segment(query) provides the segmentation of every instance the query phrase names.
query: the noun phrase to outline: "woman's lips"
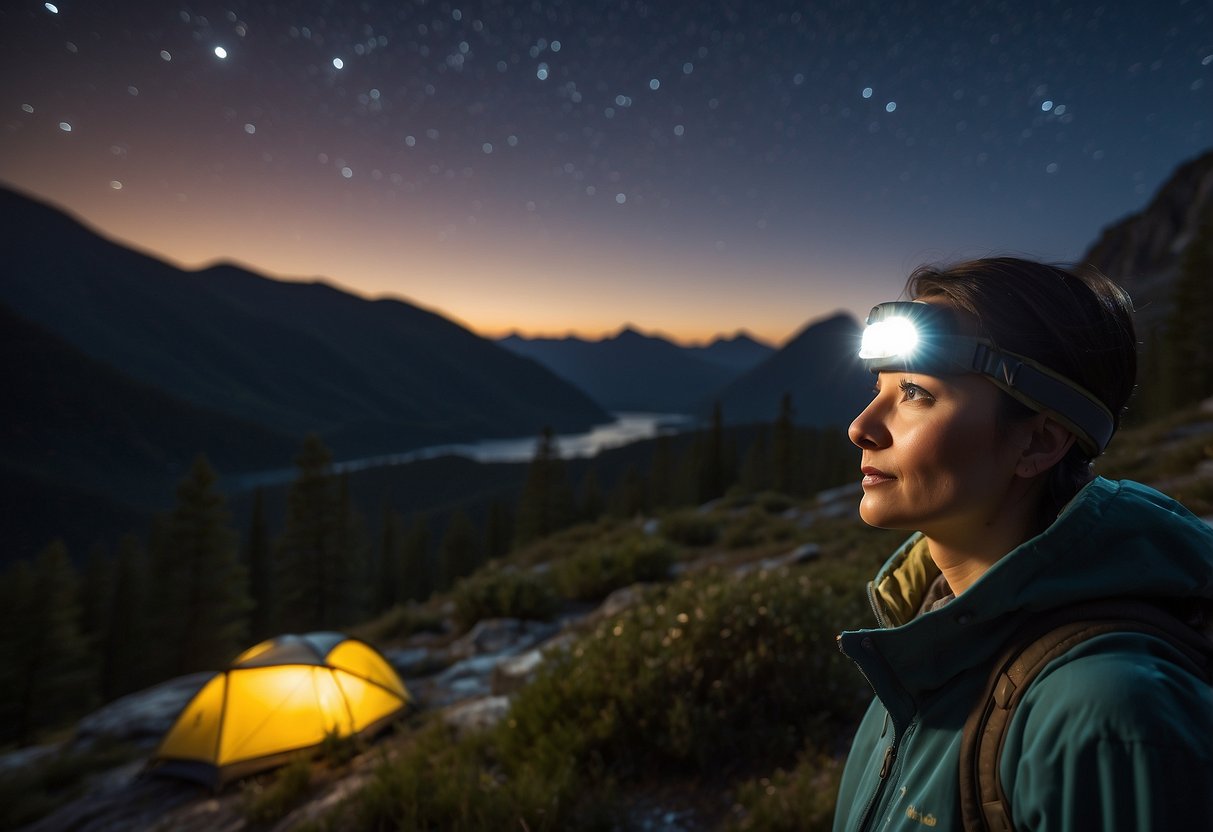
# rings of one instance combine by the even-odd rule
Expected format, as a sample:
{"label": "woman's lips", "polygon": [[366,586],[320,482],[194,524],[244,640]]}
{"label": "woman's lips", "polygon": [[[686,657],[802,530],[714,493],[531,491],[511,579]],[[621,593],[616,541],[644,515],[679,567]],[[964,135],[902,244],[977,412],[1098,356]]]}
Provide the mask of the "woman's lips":
{"label": "woman's lips", "polygon": [[895,477],[874,467],[865,466],[860,469],[863,475],[862,486],[867,487],[879,485],[885,483],[895,481]]}

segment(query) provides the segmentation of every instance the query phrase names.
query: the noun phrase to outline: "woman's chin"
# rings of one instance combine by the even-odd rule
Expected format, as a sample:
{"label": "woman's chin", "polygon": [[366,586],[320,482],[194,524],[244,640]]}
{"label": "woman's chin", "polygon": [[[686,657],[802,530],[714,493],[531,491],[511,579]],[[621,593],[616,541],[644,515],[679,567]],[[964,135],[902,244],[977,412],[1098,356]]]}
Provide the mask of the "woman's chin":
{"label": "woman's chin", "polygon": [[888,506],[882,505],[880,499],[866,493],[859,504],[859,514],[864,523],[875,528],[890,529],[903,529],[910,528],[912,524],[907,525],[908,518],[897,517],[895,512],[891,511]]}

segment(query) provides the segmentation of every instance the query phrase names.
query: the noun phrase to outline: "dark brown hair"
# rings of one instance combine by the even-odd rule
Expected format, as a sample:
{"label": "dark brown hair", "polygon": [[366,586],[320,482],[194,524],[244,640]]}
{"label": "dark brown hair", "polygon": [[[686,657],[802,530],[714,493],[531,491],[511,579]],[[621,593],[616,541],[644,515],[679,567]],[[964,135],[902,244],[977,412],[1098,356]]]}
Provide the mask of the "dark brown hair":
{"label": "dark brown hair", "polygon": [[[906,292],[910,298],[942,297],[977,320],[980,336],[990,340],[998,347],[1033,359],[1094,394],[1112,412],[1115,429],[1134,388],[1137,368],[1136,338],[1133,324],[1131,299],[1121,287],[1094,269],[1071,270],[1026,260],[1005,257],[975,260],[941,268],[923,266],[907,279]],[[1051,519],[1093,476],[1090,457],[1077,445],[1049,472],[1043,509]],[[1003,418],[1022,419],[1033,412],[1004,392]]]}

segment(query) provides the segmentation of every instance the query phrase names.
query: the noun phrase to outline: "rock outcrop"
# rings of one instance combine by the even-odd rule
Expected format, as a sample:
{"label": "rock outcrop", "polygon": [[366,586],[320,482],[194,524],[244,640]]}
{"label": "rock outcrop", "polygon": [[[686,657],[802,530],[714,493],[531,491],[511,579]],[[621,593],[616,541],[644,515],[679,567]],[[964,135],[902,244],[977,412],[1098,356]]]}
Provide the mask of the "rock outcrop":
{"label": "rock outcrop", "polygon": [[1213,221],[1213,150],[1181,166],[1159,190],[1144,209],[1105,228],[1099,238],[1080,261],[1093,265],[1125,287],[1133,297],[1138,311],[1138,325],[1144,335],[1164,320],[1170,306],[1170,289],[1177,275],[1183,251],[1201,224]]}

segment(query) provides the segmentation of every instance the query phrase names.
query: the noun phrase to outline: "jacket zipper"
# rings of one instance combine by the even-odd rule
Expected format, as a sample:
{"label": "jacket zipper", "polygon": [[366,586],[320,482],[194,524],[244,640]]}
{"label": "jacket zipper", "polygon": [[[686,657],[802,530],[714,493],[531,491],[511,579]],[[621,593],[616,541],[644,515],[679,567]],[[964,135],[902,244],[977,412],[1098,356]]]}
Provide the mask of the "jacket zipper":
{"label": "jacket zipper", "polygon": [[876,808],[880,803],[886,787],[896,763],[898,747],[905,735],[898,736],[895,729],[895,735],[891,744],[886,748],[879,772],[879,782],[875,791],[865,807],[856,830],[860,832],[868,828]]}
{"label": "jacket zipper", "polygon": [[[855,828],[857,832],[867,829],[874,809],[879,803],[896,762],[898,746],[910,730],[910,725],[903,731],[899,731],[897,723],[886,707],[886,719],[893,719],[893,738],[890,745],[886,747],[878,774],[879,780],[875,791],[862,812],[859,823]],[[869,600],[878,619],[885,626],[875,600],[871,583],[868,587]],[[853,659],[851,660],[875,693],[876,689],[861,664]],[[839,650],[850,657],[842,648],[841,637],[837,637]]]}
{"label": "jacket zipper", "polygon": [[877,598],[873,582],[869,582],[866,588],[866,592],[870,607],[878,624],[882,628],[887,629],[893,626],[892,622],[888,618],[882,610]]}

